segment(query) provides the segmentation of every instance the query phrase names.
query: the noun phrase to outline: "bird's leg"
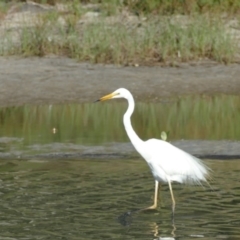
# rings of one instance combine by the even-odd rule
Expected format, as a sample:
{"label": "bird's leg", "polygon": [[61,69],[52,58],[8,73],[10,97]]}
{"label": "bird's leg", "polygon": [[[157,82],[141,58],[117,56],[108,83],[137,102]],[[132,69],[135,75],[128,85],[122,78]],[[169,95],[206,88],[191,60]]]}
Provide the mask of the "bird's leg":
{"label": "bird's leg", "polygon": [[175,201],[172,189],[171,181],[169,179],[168,181],[169,187],[171,195],[172,201],[172,213],[174,217],[175,205]]}
{"label": "bird's leg", "polygon": [[155,189],[154,200],[154,204],[152,206],[142,209],[143,210],[156,209],[157,207],[158,193],[159,186],[159,182],[155,180]]}

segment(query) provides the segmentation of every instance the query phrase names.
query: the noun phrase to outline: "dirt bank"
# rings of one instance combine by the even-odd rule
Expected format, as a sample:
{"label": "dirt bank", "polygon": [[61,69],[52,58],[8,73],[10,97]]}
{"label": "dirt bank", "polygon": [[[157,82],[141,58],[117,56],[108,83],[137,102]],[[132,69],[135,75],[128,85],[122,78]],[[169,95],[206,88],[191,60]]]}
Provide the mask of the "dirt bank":
{"label": "dirt bank", "polygon": [[214,94],[218,93],[231,94],[238,94],[240,91],[240,68],[238,64],[233,64],[228,66],[207,62],[199,64],[183,64],[178,67],[127,67],[113,66],[93,65],[85,63],[78,63],[74,60],[66,58],[49,57],[47,58],[32,58],[0,57],[0,106],[10,106],[28,104],[49,104],[68,103],[72,102],[76,103],[91,102],[97,98],[120,87],[128,88],[134,95],[138,101],[160,101],[161,99],[178,95],[199,94]]}

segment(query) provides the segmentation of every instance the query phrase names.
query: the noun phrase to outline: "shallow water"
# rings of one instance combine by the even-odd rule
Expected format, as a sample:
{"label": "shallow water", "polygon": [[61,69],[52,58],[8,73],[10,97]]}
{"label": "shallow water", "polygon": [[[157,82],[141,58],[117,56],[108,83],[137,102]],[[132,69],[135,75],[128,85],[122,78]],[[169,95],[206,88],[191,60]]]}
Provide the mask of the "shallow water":
{"label": "shallow water", "polygon": [[[160,195],[161,201],[158,211],[137,212],[133,211],[149,206],[153,200],[154,182],[147,164],[137,155],[132,156],[133,149],[129,144],[122,122],[122,115],[126,108],[126,104],[117,102],[108,104],[84,104],[80,105],[28,106],[0,109],[0,239],[140,239],[165,239],[169,238],[180,239],[240,239],[240,187],[239,183],[240,167],[240,160],[205,160],[213,170],[214,180],[209,187],[184,186],[179,184],[174,184],[173,189],[177,203],[174,221],[172,221],[170,192],[167,185],[163,185]],[[201,97],[170,100],[157,104],[138,103],[133,118],[133,126],[143,139],[153,137],[160,138],[161,131],[169,131],[168,140],[188,139],[185,145],[193,151],[203,150],[203,145],[191,140],[240,140],[239,114],[238,110],[240,101],[239,97],[220,96],[211,98]],[[218,142],[217,148],[212,148],[211,142],[207,142],[211,153],[215,152],[222,154],[234,151],[226,142]],[[69,159],[69,153],[77,153],[79,157],[74,160]],[[60,161],[57,154],[63,153]],[[43,159],[39,154],[46,154]],[[125,153],[125,158],[118,157]],[[237,150],[238,145],[234,143]]]}
{"label": "shallow water", "polygon": [[[110,149],[98,147],[115,143],[125,143],[129,141],[124,129],[122,121],[123,114],[127,107],[125,102],[112,100],[108,103],[98,103],[62,105],[25,106],[0,109],[0,155],[4,153],[23,158],[27,155],[61,152],[102,152],[106,152]],[[171,99],[158,103],[138,103],[132,119],[132,123],[135,130],[142,139],[156,138],[160,138],[162,130],[168,133],[168,141],[181,140],[225,140],[240,141],[240,117],[239,113],[240,97],[236,96],[223,96],[209,97],[203,96]],[[96,150],[93,151],[93,146],[97,146]],[[109,148],[113,150],[113,145]]]}
{"label": "shallow water", "polygon": [[177,239],[240,239],[240,188],[239,184],[240,166],[240,160],[223,161],[217,160],[206,160],[207,164],[214,170],[214,180],[211,184],[211,190],[209,187],[185,186],[178,184],[172,185],[177,204],[173,226],[171,218],[171,207],[170,194],[167,185],[163,185],[160,195],[161,203],[158,210],[138,213],[123,218],[123,213],[145,207],[151,204],[154,188],[153,180],[145,161],[138,159],[119,160],[50,161],[1,161],[0,174],[1,183],[0,188],[0,239],[154,239],[170,237]]}

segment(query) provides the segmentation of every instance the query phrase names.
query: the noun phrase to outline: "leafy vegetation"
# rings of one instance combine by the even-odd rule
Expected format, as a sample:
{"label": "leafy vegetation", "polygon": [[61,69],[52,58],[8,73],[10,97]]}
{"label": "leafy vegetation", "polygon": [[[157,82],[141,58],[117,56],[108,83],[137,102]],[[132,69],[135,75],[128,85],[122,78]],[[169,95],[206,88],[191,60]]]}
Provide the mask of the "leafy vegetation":
{"label": "leafy vegetation", "polygon": [[[228,13],[235,14],[240,12],[240,0],[121,0],[123,1],[115,0],[55,0],[32,0],[37,3],[55,5],[61,3],[70,4],[74,2],[78,4],[101,4],[101,8],[109,9],[118,9],[122,7],[128,8],[128,10],[139,14],[185,14],[204,13],[208,12],[215,13]],[[2,0],[2,2],[8,3],[10,0]],[[25,2],[22,0],[15,0],[14,2]]]}
{"label": "leafy vegetation", "polygon": [[[57,11],[51,11],[40,14],[35,22],[34,26],[25,25],[13,34],[7,30],[0,41],[0,54],[3,55],[19,54],[25,56],[44,56],[49,54],[64,55],[83,61],[89,61],[95,63],[110,63],[126,65],[153,64],[169,64],[174,65],[180,62],[194,60],[211,59],[223,63],[229,63],[235,61],[235,57],[239,51],[236,39],[226,30],[226,19],[219,13],[226,12],[230,14],[237,13],[240,7],[240,1],[228,0],[230,1],[206,1],[202,0],[194,1],[187,0],[183,1],[176,1],[172,0],[164,1],[151,0],[133,1],[128,0],[122,1],[81,1],[76,0],[72,1],[67,1],[68,12],[64,14]],[[97,10],[95,9],[96,16],[91,19],[82,23],[81,20],[89,10],[83,7],[86,2],[98,4]],[[121,15],[122,11],[127,11],[127,20]],[[128,16],[132,16],[136,21],[128,21]],[[120,14],[122,20],[117,20]]]}

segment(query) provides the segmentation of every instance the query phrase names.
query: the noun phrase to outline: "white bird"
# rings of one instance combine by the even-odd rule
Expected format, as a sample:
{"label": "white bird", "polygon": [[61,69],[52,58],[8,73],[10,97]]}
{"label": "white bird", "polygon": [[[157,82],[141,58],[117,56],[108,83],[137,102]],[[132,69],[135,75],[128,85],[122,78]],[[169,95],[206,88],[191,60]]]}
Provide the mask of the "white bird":
{"label": "white bird", "polygon": [[120,88],[113,92],[97,100],[98,101],[103,101],[116,98],[125,98],[128,102],[128,108],[124,115],[123,120],[124,126],[126,131],[129,138],[136,150],[146,161],[149,166],[155,180],[155,190],[154,201],[153,205],[145,209],[157,209],[157,200],[158,194],[159,182],[167,182],[169,186],[170,191],[172,200],[172,208],[173,214],[175,209],[175,201],[171,183],[174,182],[194,184],[201,184],[201,181],[207,182],[207,178],[209,174],[210,169],[199,159],[195,157],[165,141],[157,139],[150,139],[146,141],[141,140],[135,132],[132,127],[131,122],[131,116],[134,110],[135,105],[134,100],[132,94],[128,90],[123,88]]}

